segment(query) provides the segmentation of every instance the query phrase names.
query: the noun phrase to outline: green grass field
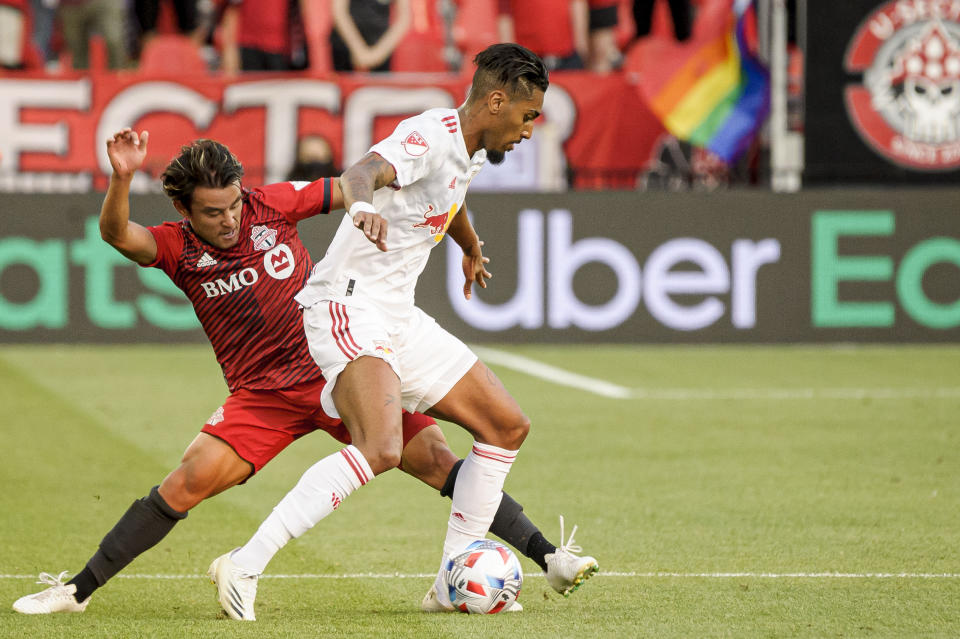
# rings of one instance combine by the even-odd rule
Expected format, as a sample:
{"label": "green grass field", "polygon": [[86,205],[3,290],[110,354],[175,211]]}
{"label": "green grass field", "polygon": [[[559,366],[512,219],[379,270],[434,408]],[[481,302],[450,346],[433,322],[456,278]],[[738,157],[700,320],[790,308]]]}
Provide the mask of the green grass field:
{"label": "green grass field", "polygon": [[[507,481],[507,488],[552,541],[559,543],[558,514],[579,525],[576,541],[599,560],[602,572],[566,601],[549,589],[535,565],[524,558],[523,614],[484,617],[420,614],[418,605],[438,562],[450,502],[403,474],[391,472],[354,494],[334,515],[279,554],[260,583],[256,623],[240,624],[220,616],[212,585],[200,577],[213,557],[244,542],[310,463],[338,448],[321,432],[298,441],[251,481],[201,505],[160,544],[96,594],[84,615],[20,616],[9,607],[17,597],[34,591],[38,572],[78,571],[120,514],[178,463],[182,451],[227,393],[209,347],[0,347],[0,353],[3,463],[0,467],[0,636],[5,637],[871,637],[960,637],[960,347],[505,347],[509,352],[632,389],[632,399],[608,399],[503,367],[493,366],[533,421],[533,428]],[[456,453],[466,454],[469,439],[450,425],[444,428]]]}

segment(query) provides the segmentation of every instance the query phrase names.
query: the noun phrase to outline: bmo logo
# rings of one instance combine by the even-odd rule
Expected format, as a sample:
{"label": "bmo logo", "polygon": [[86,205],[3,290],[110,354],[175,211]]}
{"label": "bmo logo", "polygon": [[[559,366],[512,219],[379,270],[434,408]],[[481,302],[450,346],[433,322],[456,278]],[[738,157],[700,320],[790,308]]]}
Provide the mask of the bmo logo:
{"label": "bmo logo", "polygon": [[252,268],[246,268],[236,273],[232,273],[227,279],[217,279],[213,281],[201,283],[201,287],[205,292],[207,298],[215,297],[237,291],[244,287],[250,286],[257,282],[259,277],[257,271]]}
{"label": "bmo logo", "polygon": [[293,273],[295,269],[295,260],[291,249],[285,244],[281,244],[271,249],[264,254],[263,262],[266,273],[275,279],[281,280],[289,278]]}

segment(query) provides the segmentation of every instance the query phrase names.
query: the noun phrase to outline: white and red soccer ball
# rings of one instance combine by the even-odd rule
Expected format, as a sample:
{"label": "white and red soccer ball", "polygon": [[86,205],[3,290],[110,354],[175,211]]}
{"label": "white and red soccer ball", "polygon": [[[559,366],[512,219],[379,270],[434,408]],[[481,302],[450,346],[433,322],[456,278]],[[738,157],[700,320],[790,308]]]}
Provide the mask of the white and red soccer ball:
{"label": "white and red soccer ball", "polygon": [[521,588],[523,577],[519,561],[515,554],[503,544],[492,540],[484,539],[473,542],[460,554],[450,559],[446,566],[448,591],[451,603],[458,611],[476,614],[495,614],[509,607],[516,601]]}

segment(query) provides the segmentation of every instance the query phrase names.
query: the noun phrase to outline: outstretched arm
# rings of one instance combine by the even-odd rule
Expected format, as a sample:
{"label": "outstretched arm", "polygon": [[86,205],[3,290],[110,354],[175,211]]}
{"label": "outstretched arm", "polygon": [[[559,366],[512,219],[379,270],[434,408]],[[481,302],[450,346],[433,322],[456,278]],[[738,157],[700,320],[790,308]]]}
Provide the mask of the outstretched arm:
{"label": "outstretched arm", "polygon": [[343,200],[343,205],[348,211],[356,227],[361,229],[369,240],[375,244],[382,251],[386,251],[387,221],[377,213],[372,204],[374,191],[393,182],[396,178],[396,173],[392,165],[376,153],[369,153],[344,172],[340,178],[339,185]]}
{"label": "outstretched arm", "polygon": [[482,243],[468,218],[465,205],[458,212],[450,223],[446,233],[463,249],[462,266],[465,278],[465,282],[463,290],[466,299],[470,299],[472,285],[475,281],[482,288],[486,288],[485,278],[492,277],[485,266],[490,260],[482,255]]}
{"label": "outstretched arm", "polygon": [[149,264],[156,260],[157,254],[157,246],[153,234],[145,227],[129,220],[129,200],[130,184],[137,169],[142,166],[146,153],[149,134],[145,131],[139,134],[127,128],[116,133],[107,142],[107,149],[113,172],[101,210],[99,222],[101,237],[127,258],[140,264]]}

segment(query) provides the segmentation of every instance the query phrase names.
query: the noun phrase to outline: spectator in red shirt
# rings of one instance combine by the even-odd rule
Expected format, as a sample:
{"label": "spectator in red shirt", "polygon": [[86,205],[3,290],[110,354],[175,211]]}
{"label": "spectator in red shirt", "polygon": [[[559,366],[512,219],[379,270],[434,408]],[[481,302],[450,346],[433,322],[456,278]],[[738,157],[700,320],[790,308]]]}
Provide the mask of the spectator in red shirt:
{"label": "spectator in red shirt", "polygon": [[223,46],[222,59],[222,69],[229,74],[245,71],[285,71],[293,69],[294,41],[304,42],[303,31],[298,0],[227,0],[221,24]]}
{"label": "spectator in red shirt", "polygon": [[504,42],[514,42],[528,48],[541,57],[548,71],[583,69],[588,53],[588,8],[586,0],[498,0],[498,28],[500,40]]}

